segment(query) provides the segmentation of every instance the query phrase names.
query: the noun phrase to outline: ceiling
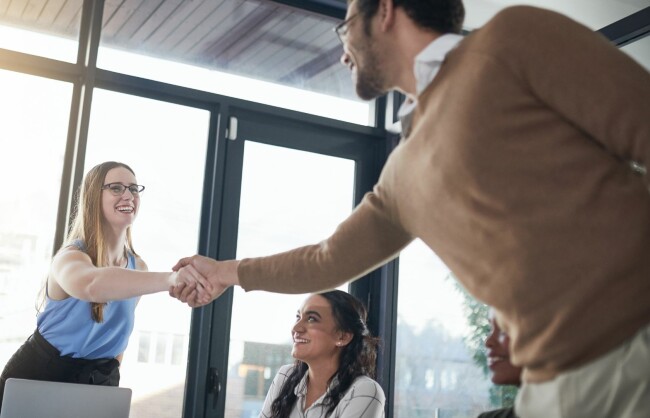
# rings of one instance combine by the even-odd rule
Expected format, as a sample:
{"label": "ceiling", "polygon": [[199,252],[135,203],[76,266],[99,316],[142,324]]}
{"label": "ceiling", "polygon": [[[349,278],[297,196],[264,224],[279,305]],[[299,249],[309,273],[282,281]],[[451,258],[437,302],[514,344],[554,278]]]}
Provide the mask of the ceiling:
{"label": "ceiling", "polygon": [[[345,15],[346,0],[105,0],[101,45],[166,59],[343,97],[353,98],[354,92],[347,69],[338,63],[342,48],[331,28]],[[596,31],[638,12],[650,10],[650,0],[533,0],[523,1],[501,0],[465,0],[466,14],[465,29],[470,31],[481,26],[501,9],[510,5],[525,4],[548,8],[565,14]],[[28,28],[66,37],[78,37],[82,0],[0,0],[0,23]],[[650,48],[639,48],[631,46],[627,51],[650,69]]]}

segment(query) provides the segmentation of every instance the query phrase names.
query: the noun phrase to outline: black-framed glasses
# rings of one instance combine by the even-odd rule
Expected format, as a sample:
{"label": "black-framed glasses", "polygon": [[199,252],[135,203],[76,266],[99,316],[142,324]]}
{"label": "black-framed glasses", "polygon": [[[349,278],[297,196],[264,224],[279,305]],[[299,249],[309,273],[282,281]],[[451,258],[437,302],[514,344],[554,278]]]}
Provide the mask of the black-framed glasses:
{"label": "black-framed glasses", "polygon": [[345,40],[348,32],[348,29],[349,23],[359,15],[360,14],[356,13],[351,16],[340,23],[333,28],[334,31],[338,37],[341,42],[341,43],[345,44]]}
{"label": "black-framed glasses", "polygon": [[142,185],[133,184],[129,185],[125,185],[121,183],[110,183],[102,186],[102,190],[108,189],[114,196],[122,196],[127,189],[128,189],[133,196],[138,196],[146,187]]}

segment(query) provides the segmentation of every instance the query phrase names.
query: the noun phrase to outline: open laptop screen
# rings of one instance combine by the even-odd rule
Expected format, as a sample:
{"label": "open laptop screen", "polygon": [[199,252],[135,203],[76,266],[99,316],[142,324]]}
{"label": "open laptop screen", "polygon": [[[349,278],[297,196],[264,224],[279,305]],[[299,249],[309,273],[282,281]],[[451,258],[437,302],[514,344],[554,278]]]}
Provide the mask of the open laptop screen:
{"label": "open laptop screen", "polygon": [[50,382],[10,378],[6,382],[0,418],[93,418],[128,418],[132,393],[131,389],[116,387],[67,383]]}

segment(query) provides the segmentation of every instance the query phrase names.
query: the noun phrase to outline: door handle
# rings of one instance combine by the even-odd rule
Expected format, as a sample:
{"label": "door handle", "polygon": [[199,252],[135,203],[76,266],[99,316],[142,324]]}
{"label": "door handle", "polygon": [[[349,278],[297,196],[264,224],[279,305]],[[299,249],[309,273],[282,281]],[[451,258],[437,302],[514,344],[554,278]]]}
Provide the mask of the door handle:
{"label": "door handle", "polygon": [[212,404],[212,409],[216,408],[217,403],[221,388],[218,369],[215,367],[210,367],[208,375],[208,385],[207,392],[213,395]]}

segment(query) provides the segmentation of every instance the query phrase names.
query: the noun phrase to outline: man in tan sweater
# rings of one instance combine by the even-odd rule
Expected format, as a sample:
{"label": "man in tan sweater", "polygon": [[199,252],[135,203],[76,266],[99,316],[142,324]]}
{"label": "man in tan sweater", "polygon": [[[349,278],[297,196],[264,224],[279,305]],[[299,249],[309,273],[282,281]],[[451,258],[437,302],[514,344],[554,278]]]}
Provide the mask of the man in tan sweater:
{"label": "man in tan sweater", "polygon": [[[182,259],[178,266],[191,263],[217,287],[214,297],[230,286],[285,293],[302,293],[331,288],[359,277],[394,257],[414,238],[421,238],[448,266],[471,294],[496,309],[500,324],[512,339],[512,362],[525,368],[516,410],[520,417],[635,417],[650,413],[650,196],[646,174],[630,167],[650,164],[650,74],[601,36],[557,13],[529,7],[512,7],[501,12],[479,30],[463,39],[457,35],[464,15],[461,0],[351,0],[345,22],[336,30],[344,43],[343,63],[351,69],[358,95],[367,100],[396,88],[410,99],[400,112],[410,121],[408,132],[389,158],[375,188],[329,238],[320,243],[267,257],[219,262],[199,256]],[[170,293],[186,301],[181,288]]]}

